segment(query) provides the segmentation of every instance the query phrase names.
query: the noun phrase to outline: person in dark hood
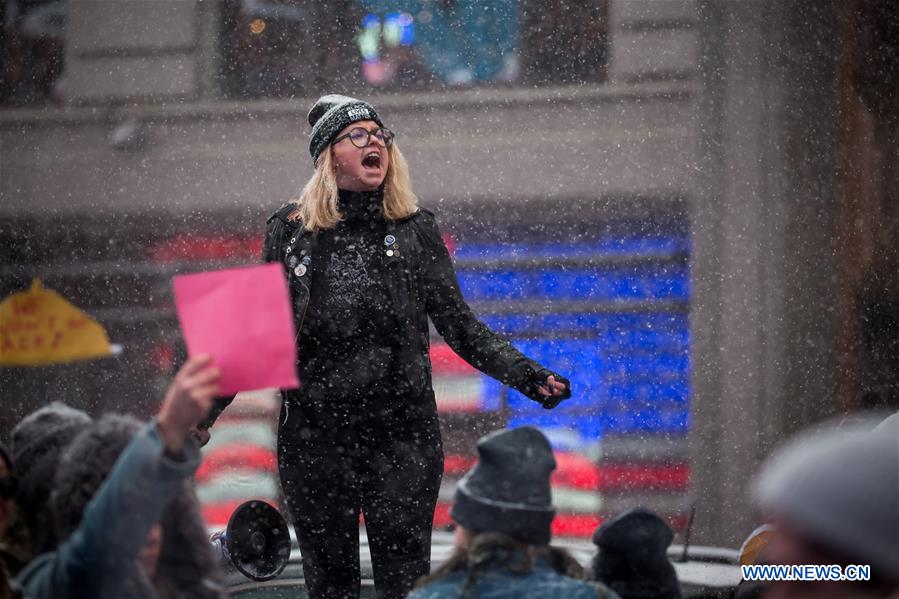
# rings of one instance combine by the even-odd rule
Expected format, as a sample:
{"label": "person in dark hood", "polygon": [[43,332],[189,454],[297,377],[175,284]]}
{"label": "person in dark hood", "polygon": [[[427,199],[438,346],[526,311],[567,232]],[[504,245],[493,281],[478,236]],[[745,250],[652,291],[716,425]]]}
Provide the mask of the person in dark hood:
{"label": "person in dark hood", "polygon": [[680,599],[681,594],[676,572],[667,555],[667,550],[673,540],[673,531],[661,518],[649,509],[640,507],[627,511],[600,525],[593,534],[593,542],[599,550],[592,563],[592,579],[605,583],[624,599]]}
{"label": "person in dark hood", "polygon": [[54,550],[58,542],[48,507],[51,488],[61,453],[74,438],[93,421],[86,412],[71,407],[62,402],[54,401],[24,417],[13,429],[11,447],[13,460],[17,465],[20,482],[17,500],[29,532],[31,554],[35,556]]}
{"label": "person in dark hood", "polygon": [[10,452],[4,443],[0,442],[0,540],[3,540],[0,544],[0,599],[10,599],[21,596],[21,589],[11,581],[11,569],[9,565],[10,557],[7,551],[6,543],[8,530],[14,519],[16,510],[15,499],[18,483]]}
{"label": "person in dark hood", "polygon": [[206,416],[218,390],[219,370],[211,365],[211,356],[190,359],[177,374],[154,421],[144,425],[125,416],[107,416],[88,426],[67,446],[56,469],[50,506],[60,544],[56,550],[37,557],[16,577],[29,599],[113,599],[224,596],[218,581],[211,545],[207,542],[192,489],[185,486],[200,463],[199,449],[190,438],[190,432]]}
{"label": "person in dark hood", "polygon": [[[429,568],[430,535],[443,466],[443,451],[430,372],[428,316],[449,345],[470,364],[551,409],[571,394],[568,380],[532,361],[477,320],[462,297],[450,257],[432,213],[418,208],[406,164],[393,135],[372,105],[343,95],[326,95],[316,102],[307,116],[312,129],[309,149],[316,169],[297,200],[277,211],[268,221],[262,259],[283,264],[293,302],[301,388],[284,392],[278,438],[279,473],[303,556],[306,581],[311,598],[358,597],[360,588],[358,533],[359,513],[364,516],[373,562],[376,591],[381,598],[402,597]],[[196,434],[205,440],[209,434],[199,429]]]}
{"label": "person in dark hood", "polygon": [[481,438],[477,445],[479,462],[458,482],[450,514],[456,525],[456,551],[436,572],[419,581],[408,599],[447,599],[465,597],[512,597],[532,599],[617,599],[618,595],[603,585],[585,581],[583,568],[566,551],[550,546],[552,521],[556,513],[551,500],[550,476],[556,465],[549,441],[538,429],[528,426],[497,431]]}
{"label": "person in dark hood", "polygon": [[0,441],[0,539],[4,536],[10,519],[15,507],[14,502],[15,497],[18,486],[18,481],[9,450],[5,444]]}
{"label": "person in dark hood", "polygon": [[837,565],[844,569],[850,565],[870,565],[870,580],[782,580],[770,582],[763,596],[771,599],[790,598],[894,597],[899,594],[899,447],[899,430],[896,417],[873,430],[863,422],[838,428],[820,428],[800,434],[767,459],[755,481],[754,500],[772,526],[764,551],[765,563],[776,565]]}

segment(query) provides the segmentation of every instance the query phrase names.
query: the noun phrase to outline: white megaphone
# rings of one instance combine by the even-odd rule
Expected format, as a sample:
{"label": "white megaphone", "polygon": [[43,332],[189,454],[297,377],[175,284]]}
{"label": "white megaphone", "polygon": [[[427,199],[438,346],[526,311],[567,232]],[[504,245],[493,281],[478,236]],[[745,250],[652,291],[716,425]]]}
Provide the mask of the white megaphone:
{"label": "white megaphone", "polygon": [[231,516],[225,530],[214,533],[210,539],[225,566],[237,570],[250,579],[257,581],[268,580],[277,576],[283,571],[290,559],[291,545],[286,519],[275,508],[263,501],[253,500],[244,503],[237,507]]}

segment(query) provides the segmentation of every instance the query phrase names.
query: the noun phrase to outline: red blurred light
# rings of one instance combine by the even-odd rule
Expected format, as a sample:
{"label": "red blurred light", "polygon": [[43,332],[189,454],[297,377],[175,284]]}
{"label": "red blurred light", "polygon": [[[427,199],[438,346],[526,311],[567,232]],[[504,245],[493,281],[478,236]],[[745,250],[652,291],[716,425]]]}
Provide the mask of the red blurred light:
{"label": "red blurred light", "polygon": [[212,478],[222,470],[233,468],[257,470],[276,474],[277,468],[277,458],[274,451],[253,445],[229,444],[207,454],[197,471],[195,479],[199,482],[203,482]]}
{"label": "red blurred light", "polygon": [[459,477],[464,474],[474,466],[477,460],[477,458],[473,456],[455,455],[446,455],[444,461],[444,475],[448,475],[454,477]]}
{"label": "red blurred light", "polygon": [[553,535],[558,536],[589,538],[598,526],[602,523],[603,519],[597,515],[573,514],[557,514],[552,523],[551,529]]}
{"label": "red blurred light", "polygon": [[453,255],[455,252],[455,242],[449,234],[443,234],[443,240],[445,244],[450,255]]}
{"label": "red blurred light", "polygon": [[603,465],[599,468],[600,482],[599,488],[606,491],[613,490],[656,489],[673,490],[686,490],[690,483],[690,468],[688,464],[638,464]]}
{"label": "red blurred light", "polygon": [[433,527],[436,528],[445,528],[454,522],[453,521],[449,514],[450,512],[451,503],[447,502],[438,502],[435,511]]}
{"label": "red blurred light", "polygon": [[445,343],[436,343],[430,346],[430,357],[434,374],[438,375],[479,375],[478,371],[460,357]]}
{"label": "red blurred light", "polygon": [[246,501],[246,499],[235,500],[204,504],[202,507],[202,515],[208,526],[224,528],[226,527],[231,515],[237,507]]}
{"label": "red blurred light", "polygon": [[551,485],[556,486],[563,486],[576,489],[595,490],[599,488],[601,479],[600,470],[591,460],[579,454],[566,452],[554,452],[557,466],[551,477]]}
{"label": "red blurred light", "polygon": [[158,262],[204,261],[229,260],[246,260],[257,261],[261,253],[262,239],[257,235],[206,235],[180,234],[153,247],[150,252],[151,260]]}
{"label": "red blurred light", "polygon": [[165,344],[160,344],[152,347],[150,361],[153,366],[158,370],[162,372],[170,372],[174,369],[175,351],[171,345]]}
{"label": "red blurred light", "polygon": [[680,514],[678,515],[674,515],[667,518],[669,525],[674,531],[685,531],[689,522],[689,514]]}
{"label": "red blurred light", "polygon": [[[598,466],[588,458],[580,454],[569,452],[554,452],[558,468],[552,473],[551,484],[555,487],[565,487],[582,490],[645,490],[649,489],[664,490],[686,490],[690,483],[690,468],[688,464],[640,464],[640,463]],[[476,456],[458,455],[446,455],[444,465],[444,475],[458,478],[473,467],[477,461]]]}
{"label": "red blurred light", "polygon": [[[552,523],[552,534],[558,536],[586,538],[591,537],[596,527],[600,525],[603,520],[599,515],[585,514],[572,514],[558,513]],[[438,502],[435,510],[434,523],[434,529],[444,529],[454,522],[450,516],[451,502]]]}

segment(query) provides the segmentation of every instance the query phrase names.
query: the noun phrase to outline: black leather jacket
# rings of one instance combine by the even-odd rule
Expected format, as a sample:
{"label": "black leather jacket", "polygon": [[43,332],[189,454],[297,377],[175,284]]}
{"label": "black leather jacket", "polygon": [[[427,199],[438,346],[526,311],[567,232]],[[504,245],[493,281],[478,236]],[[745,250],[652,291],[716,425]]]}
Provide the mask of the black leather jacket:
{"label": "black leather jacket", "polygon": [[[462,296],[452,262],[433,215],[430,211],[421,209],[405,219],[387,222],[387,234],[395,238],[392,255],[383,254],[385,278],[384,283],[392,302],[405,317],[401,319],[404,338],[413,339],[411,354],[406,358],[416,365],[413,385],[423,390],[431,387],[428,316],[430,316],[438,332],[455,352],[478,370],[521,392],[549,410],[571,395],[569,381],[528,358],[476,318]],[[264,262],[280,261],[285,266],[293,307],[296,331],[300,331],[310,298],[311,262],[315,258],[316,234],[303,229],[300,223],[289,219],[296,205],[290,204],[281,208],[268,219],[262,255]],[[540,394],[539,389],[549,375],[564,383],[568,389],[561,396],[548,398]],[[232,398],[220,400],[202,427],[208,428]]]}

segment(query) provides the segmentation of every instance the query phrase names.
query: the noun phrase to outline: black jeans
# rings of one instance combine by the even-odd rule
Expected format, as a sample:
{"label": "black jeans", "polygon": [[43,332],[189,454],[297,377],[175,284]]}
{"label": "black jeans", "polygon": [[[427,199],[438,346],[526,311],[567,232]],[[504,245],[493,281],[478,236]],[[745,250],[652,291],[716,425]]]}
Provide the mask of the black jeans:
{"label": "black jeans", "polygon": [[302,554],[305,579],[310,599],[331,599],[358,598],[360,593],[359,514],[363,515],[368,536],[377,597],[387,599],[405,597],[417,579],[429,572],[432,523],[443,469],[443,452],[436,412],[431,417],[403,424],[374,422],[351,417],[338,442],[309,442],[307,432],[310,421],[306,408],[285,398],[278,435],[278,454],[280,478]]}

